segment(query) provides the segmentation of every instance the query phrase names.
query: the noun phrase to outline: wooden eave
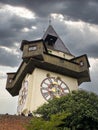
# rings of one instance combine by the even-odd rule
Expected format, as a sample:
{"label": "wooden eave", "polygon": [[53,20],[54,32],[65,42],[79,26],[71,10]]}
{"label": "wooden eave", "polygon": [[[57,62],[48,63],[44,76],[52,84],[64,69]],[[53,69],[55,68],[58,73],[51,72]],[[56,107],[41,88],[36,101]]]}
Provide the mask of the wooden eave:
{"label": "wooden eave", "polygon": [[39,40],[30,41],[24,40],[22,41],[20,49],[20,50],[24,51],[23,50],[24,45],[28,45],[34,43],[41,42],[42,41],[43,43],[43,39],[39,39]]}
{"label": "wooden eave", "polygon": [[30,58],[28,62],[27,63],[23,61],[21,65],[13,78],[13,80],[11,88],[7,88],[7,90],[12,94],[10,95],[15,96],[19,94],[19,91],[21,87],[22,82],[25,77],[27,73],[32,73],[34,69],[35,68],[39,68],[54,72],[64,75],[70,76],[74,78],[80,79],[84,77],[88,77],[89,76],[88,73],[88,68],[82,67],[80,67],[80,65],[76,63],[74,63],[70,61],[63,59],[59,57],[54,56],[47,54],[43,54],[43,60],[39,60],[35,58]]}
{"label": "wooden eave", "polygon": [[71,62],[78,59],[82,57],[85,57],[89,68],[90,66],[88,59],[87,54],[85,54],[74,58],[70,60]]}
{"label": "wooden eave", "polygon": [[13,75],[17,72],[9,72],[5,74],[9,75],[12,74],[13,74]]}

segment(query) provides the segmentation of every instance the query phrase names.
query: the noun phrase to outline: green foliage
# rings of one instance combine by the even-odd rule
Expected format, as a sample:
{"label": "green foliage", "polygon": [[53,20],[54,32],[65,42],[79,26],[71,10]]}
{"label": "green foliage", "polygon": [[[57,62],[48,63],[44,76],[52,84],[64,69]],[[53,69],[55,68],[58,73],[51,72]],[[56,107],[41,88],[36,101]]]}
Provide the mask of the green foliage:
{"label": "green foliage", "polygon": [[27,126],[27,130],[66,130],[70,130],[68,128],[64,126],[63,129],[62,129],[62,125],[61,127],[58,125],[63,124],[63,121],[62,120],[66,118],[69,114],[63,113],[59,114],[56,114],[51,116],[50,120],[46,121],[42,118],[40,117],[34,117],[31,121],[29,125]]}
{"label": "green foliage", "polygon": [[31,121],[27,127],[27,130],[41,130],[45,122],[44,119],[36,117],[34,117]]}
{"label": "green foliage", "polygon": [[[42,127],[42,130],[47,130],[45,129],[52,130],[67,130],[65,129],[70,128],[73,130],[98,130],[98,97],[96,94],[84,91],[74,91],[70,93],[69,94],[58,99],[54,99],[50,101],[49,102],[49,103],[42,105],[44,106],[39,107],[35,113],[38,114],[42,115],[42,117],[41,118],[33,119],[32,124],[35,125],[36,128],[37,124],[39,128],[33,130],[41,130]],[[32,128],[34,128],[33,126]],[[30,128],[29,130],[31,130]]]}

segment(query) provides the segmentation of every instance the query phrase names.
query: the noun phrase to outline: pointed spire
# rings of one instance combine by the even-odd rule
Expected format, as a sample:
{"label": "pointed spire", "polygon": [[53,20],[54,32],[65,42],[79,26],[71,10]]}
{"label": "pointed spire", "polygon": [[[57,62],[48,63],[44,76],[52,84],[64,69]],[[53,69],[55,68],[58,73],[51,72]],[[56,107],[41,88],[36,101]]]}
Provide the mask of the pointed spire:
{"label": "pointed spire", "polygon": [[[52,36],[55,38],[56,36],[57,40],[55,42],[55,44],[54,44],[52,49],[64,52],[64,53],[68,53],[68,54],[72,55],[65,45],[56,32],[52,26],[53,25],[49,25],[49,26],[44,34],[43,38],[42,38],[44,41],[47,37]],[[47,45],[46,44],[46,46],[47,46]]]}

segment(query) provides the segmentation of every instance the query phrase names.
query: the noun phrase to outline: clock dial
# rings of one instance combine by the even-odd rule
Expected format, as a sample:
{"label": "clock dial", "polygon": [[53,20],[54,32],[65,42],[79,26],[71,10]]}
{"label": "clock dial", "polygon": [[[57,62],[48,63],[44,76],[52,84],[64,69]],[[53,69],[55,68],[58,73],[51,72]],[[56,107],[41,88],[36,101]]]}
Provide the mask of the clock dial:
{"label": "clock dial", "polygon": [[17,109],[18,113],[22,113],[21,112],[24,106],[28,92],[28,81],[24,81],[22,85],[22,87],[19,93],[18,104],[18,108]]}
{"label": "clock dial", "polygon": [[44,79],[41,84],[41,92],[43,96],[46,100],[50,100],[54,98],[60,98],[62,96],[67,94],[68,92],[69,94],[69,89],[65,83],[63,83],[65,82],[60,79],[53,77],[49,77],[45,79]]}

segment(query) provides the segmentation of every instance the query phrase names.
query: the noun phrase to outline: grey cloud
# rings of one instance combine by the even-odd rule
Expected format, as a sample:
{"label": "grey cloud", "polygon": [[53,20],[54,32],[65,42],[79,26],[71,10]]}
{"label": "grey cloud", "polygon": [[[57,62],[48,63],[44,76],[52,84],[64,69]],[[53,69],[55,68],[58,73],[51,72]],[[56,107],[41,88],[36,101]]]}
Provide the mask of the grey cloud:
{"label": "grey cloud", "polygon": [[12,53],[7,51],[3,48],[0,48],[0,65],[4,66],[2,65],[7,66],[16,67],[20,62],[20,57],[19,59],[15,53],[14,55],[12,51]]}
{"label": "grey cloud", "polygon": [[98,9],[98,1],[93,1],[87,0],[89,1],[85,0],[87,1],[83,1],[79,0],[81,1],[74,1],[76,2],[72,1],[68,3],[70,3],[68,7],[70,8],[67,10],[65,10],[65,13],[70,17],[75,20],[80,20],[90,23],[98,24],[98,15],[97,17]]}
{"label": "grey cloud", "polygon": [[[80,29],[76,27],[72,28],[74,27],[70,27],[70,25],[62,25],[64,24],[60,25],[62,24],[59,25],[56,21],[56,28],[58,33],[59,31],[59,37],[60,35],[62,40],[63,38],[63,41],[68,48],[69,48],[70,52],[72,52],[73,55],[79,55],[86,54],[90,57],[98,58],[98,34],[95,32],[91,31],[90,26],[86,25],[81,29],[83,29],[82,32],[80,27]],[[60,31],[61,30],[63,31]]]}
{"label": "grey cloud", "polygon": [[[36,22],[33,20],[22,18],[15,15],[14,16],[10,16],[9,12],[7,15],[6,13],[6,20],[2,18],[0,22],[0,45],[9,47],[14,46],[15,41],[16,42],[20,42],[23,38],[23,35],[27,34],[25,33],[27,32],[21,32],[22,29],[26,27],[27,28],[31,28],[32,25],[36,25]],[[0,18],[2,14],[0,12]],[[29,37],[29,32],[28,35]]]}
{"label": "grey cloud", "polygon": [[[58,13],[56,12],[62,13],[65,17],[66,20],[66,15],[71,18],[69,19],[80,20],[78,19],[82,20],[89,21],[91,16],[96,15],[96,19],[97,17],[96,13],[98,12],[96,8],[98,4],[97,5],[97,1],[93,0],[94,1],[89,0],[81,1],[82,0],[77,1],[77,0],[72,1],[70,0],[66,0],[61,2],[58,0],[57,1],[55,0],[51,2],[46,0],[39,1],[41,0],[33,1],[26,1],[22,0],[21,2],[17,0],[18,1],[9,0],[11,1],[2,0],[0,2],[7,4],[10,4],[16,6],[22,6],[34,11],[38,16],[43,16],[41,17],[36,17],[36,19],[27,19],[20,17],[17,15],[11,15],[8,11],[7,13],[3,12],[0,13],[1,20],[0,23],[0,44],[1,46],[14,47],[15,49],[15,42],[18,43],[19,46],[17,47],[20,47],[22,39],[23,40],[33,40],[42,37],[44,29],[45,30],[48,23],[48,18],[45,16],[47,16],[51,13]],[[91,57],[98,57],[98,53],[97,52],[98,48],[97,44],[98,38],[98,36],[95,37],[93,33],[90,32],[89,27],[85,27],[83,31],[84,31],[84,33],[80,33],[82,32],[78,29],[71,28],[70,25],[67,25],[62,22],[58,21],[53,21],[54,27],[59,35],[63,40],[65,44],[72,53],[76,55],[80,55],[86,53]],[[11,65],[12,66],[16,64],[16,62],[13,57],[13,65],[5,60],[3,59],[1,60],[3,65]],[[29,31],[27,32],[20,31],[24,28],[29,28]],[[38,28],[34,30],[30,27],[35,26]],[[10,60],[10,55],[5,58]],[[6,56],[6,52],[5,55],[3,53],[2,55]],[[87,20],[85,20],[85,19],[87,15]],[[94,11],[91,13],[92,9]],[[90,7],[94,6],[93,7],[93,8]],[[0,60],[2,58],[1,56]],[[86,12],[86,16],[85,14]]]}
{"label": "grey cloud", "polygon": [[80,20],[91,23],[98,24],[98,15],[97,17],[98,11],[98,1],[96,0],[84,0],[86,1],[80,0],[61,0],[63,1],[55,0],[51,1],[45,0],[27,1],[23,0],[21,1],[17,0],[17,1],[10,0],[10,1],[5,0],[1,0],[0,2],[7,4],[9,4],[15,6],[20,6],[25,7],[33,11],[40,17],[48,17],[50,13],[60,13],[67,16],[69,19],[74,20]]}
{"label": "grey cloud", "polygon": [[92,45],[85,46],[82,48],[81,48],[78,50],[77,51],[78,55],[80,53],[81,54],[85,53],[86,54],[87,53],[89,57],[93,57],[91,58],[95,57],[93,58],[98,58],[98,43],[92,43]]}
{"label": "grey cloud", "polygon": [[0,79],[2,79],[6,78],[6,74],[4,72],[0,72]]}
{"label": "grey cloud", "polygon": [[16,114],[17,112],[17,103],[18,101],[17,100],[19,99],[11,97],[10,95],[8,96],[5,97],[7,98],[3,97],[6,95],[2,95],[3,98],[0,98],[0,114],[4,114],[8,113],[12,115]]}
{"label": "grey cloud", "polygon": [[[34,19],[36,20],[22,18],[15,15],[14,16],[10,16],[9,12],[7,15],[6,13],[6,19],[8,20],[2,19],[1,18],[0,31],[0,46],[2,47],[6,46],[5,47],[12,49],[11,48],[13,49],[14,48],[15,50],[16,46],[16,42],[18,45],[17,50],[19,51],[19,49],[21,45],[22,40],[29,40],[31,41],[40,37],[41,37],[43,30],[43,29],[40,22],[37,22],[37,20],[40,20],[38,19]],[[15,67],[16,66],[20,63],[20,58],[22,57],[18,58],[16,57],[18,56],[12,53],[10,53],[3,48],[0,48],[0,65]],[[25,32],[21,30],[25,28],[27,28],[30,30],[26,32]],[[38,27],[34,30],[33,28],[32,30],[32,26]],[[45,23],[43,19],[40,19],[43,23]],[[21,56],[20,52],[19,52],[19,56]]]}
{"label": "grey cloud", "polygon": [[[90,70],[91,82],[85,83],[84,83],[79,87],[83,89],[84,89],[88,91],[91,91],[98,94],[98,75],[97,77],[98,71],[98,66],[97,68],[98,64],[98,63],[97,61],[95,65],[93,65],[93,69]],[[95,59],[94,59],[95,61],[97,60]],[[91,65],[91,67],[92,67],[92,66]]]}

